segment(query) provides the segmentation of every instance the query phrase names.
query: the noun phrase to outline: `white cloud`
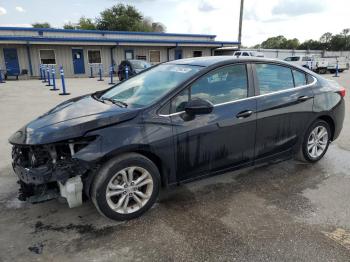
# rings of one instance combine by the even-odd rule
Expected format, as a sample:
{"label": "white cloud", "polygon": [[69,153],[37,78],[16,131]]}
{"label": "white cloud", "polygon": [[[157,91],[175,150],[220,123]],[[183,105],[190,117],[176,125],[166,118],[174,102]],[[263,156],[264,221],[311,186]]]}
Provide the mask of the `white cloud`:
{"label": "white cloud", "polygon": [[215,6],[210,3],[206,1],[201,1],[199,4],[198,9],[199,11],[206,12],[210,12],[215,10],[216,8]]}
{"label": "white cloud", "polygon": [[21,13],[26,12],[26,11],[23,7],[19,6],[17,6],[15,7],[16,11],[21,12]]}
{"label": "white cloud", "polygon": [[278,15],[297,16],[307,14],[315,13],[319,13],[325,10],[325,2],[324,2],[317,0],[280,0],[277,5],[273,7],[272,12],[272,14]]}
{"label": "white cloud", "polygon": [[0,7],[0,15],[5,15],[7,12],[7,10],[5,9],[6,8]]}

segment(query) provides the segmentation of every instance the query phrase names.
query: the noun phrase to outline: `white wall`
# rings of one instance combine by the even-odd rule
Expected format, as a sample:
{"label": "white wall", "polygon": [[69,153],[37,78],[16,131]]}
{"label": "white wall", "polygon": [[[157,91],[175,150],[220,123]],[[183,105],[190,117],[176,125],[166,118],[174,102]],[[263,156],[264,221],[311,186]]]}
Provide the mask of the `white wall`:
{"label": "white wall", "polygon": [[[109,73],[110,67],[112,63],[111,56],[111,49],[113,49],[113,60],[118,66],[122,60],[125,60],[125,50],[134,50],[134,58],[136,59],[138,55],[142,56],[146,56],[146,60],[150,62],[149,53],[152,50],[160,50],[160,62],[164,62],[168,61],[168,47],[162,46],[117,46],[79,45],[71,44],[73,45],[45,44],[32,44],[30,47],[30,53],[32,64],[33,76],[38,77],[40,73],[39,70],[40,58],[39,54],[41,49],[50,49],[54,50],[56,58],[56,66],[55,64],[57,78],[59,77],[58,70],[60,65],[62,65],[65,72],[65,76],[70,77],[87,77],[90,73],[90,65],[88,62],[88,50],[101,50],[101,58],[103,66],[103,73],[106,77]],[[26,46],[22,45],[8,44],[9,45],[2,44],[0,47],[0,65],[1,69],[5,69],[5,65],[4,61],[3,52],[3,47],[16,48],[18,55],[20,70],[24,69],[28,69],[28,75],[30,75],[28,56]],[[74,71],[72,53],[72,48],[79,48],[83,49],[84,53],[85,74],[74,75]],[[211,51],[210,47],[185,47],[177,47],[182,49],[183,53],[183,58],[193,57],[193,51],[202,51],[202,56],[211,56]],[[169,48],[169,61],[174,60],[175,48]],[[96,76],[98,72],[98,65],[93,66],[94,75]]]}

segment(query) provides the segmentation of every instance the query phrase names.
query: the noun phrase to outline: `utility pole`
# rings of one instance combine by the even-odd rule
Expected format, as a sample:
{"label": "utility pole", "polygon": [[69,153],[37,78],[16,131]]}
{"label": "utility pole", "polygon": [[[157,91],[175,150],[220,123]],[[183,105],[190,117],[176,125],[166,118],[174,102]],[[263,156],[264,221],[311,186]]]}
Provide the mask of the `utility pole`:
{"label": "utility pole", "polygon": [[239,29],[238,40],[239,43],[238,48],[239,49],[241,48],[242,32],[242,28],[243,12],[244,4],[244,0],[241,0],[240,9],[239,25]]}

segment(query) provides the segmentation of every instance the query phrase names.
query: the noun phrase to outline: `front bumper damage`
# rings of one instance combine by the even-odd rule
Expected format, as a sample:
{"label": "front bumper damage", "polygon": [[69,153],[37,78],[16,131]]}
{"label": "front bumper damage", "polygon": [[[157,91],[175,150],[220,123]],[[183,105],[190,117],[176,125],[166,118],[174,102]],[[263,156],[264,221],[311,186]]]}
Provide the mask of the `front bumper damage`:
{"label": "front bumper damage", "polygon": [[57,143],[49,145],[14,145],[12,150],[13,168],[19,179],[20,189],[18,199],[24,201],[28,201],[32,203],[38,203],[56,198],[63,197],[67,200],[69,207],[75,207],[82,204],[83,180],[91,168],[91,164],[87,162],[74,157],[76,153],[88,145],[92,141],[87,140],[78,142],[74,141],[70,141],[63,143]]}

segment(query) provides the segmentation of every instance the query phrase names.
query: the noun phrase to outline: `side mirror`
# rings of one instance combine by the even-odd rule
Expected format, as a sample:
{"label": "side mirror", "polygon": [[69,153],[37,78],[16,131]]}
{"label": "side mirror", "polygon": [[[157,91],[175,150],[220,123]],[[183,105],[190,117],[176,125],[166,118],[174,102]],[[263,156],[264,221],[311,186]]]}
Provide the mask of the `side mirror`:
{"label": "side mirror", "polygon": [[196,98],[192,100],[191,100],[186,104],[185,108],[185,112],[190,115],[194,115],[207,114],[211,113],[213,111],[213,107],[214,107],[212,103],[206,100],[200,99],[201,98]]}

